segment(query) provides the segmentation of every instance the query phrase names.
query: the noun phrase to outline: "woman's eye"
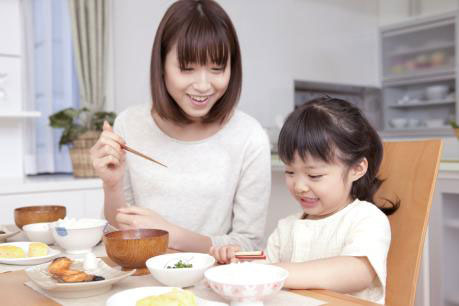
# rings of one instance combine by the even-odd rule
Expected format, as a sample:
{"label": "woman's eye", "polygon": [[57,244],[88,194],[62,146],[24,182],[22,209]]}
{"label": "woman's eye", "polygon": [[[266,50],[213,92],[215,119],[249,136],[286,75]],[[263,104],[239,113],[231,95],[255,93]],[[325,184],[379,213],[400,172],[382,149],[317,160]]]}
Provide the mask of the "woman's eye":
{"label": "woman's eye", "polygon": [[221,72],[225,70],[225,67],[221,66],[223,67],[214,67],[210,68],[213,69],[211,70],[217,72]]}
{"label": "woman's eye", "polygon": [[285,170],[285,174],[288,175],[292,175],[295,173],[292,171]]}
{"label": "woman's eye", "polygon": [[314,179],[318,179],[322,177],[322,175],[309,175],[308,174],[309,178]]}

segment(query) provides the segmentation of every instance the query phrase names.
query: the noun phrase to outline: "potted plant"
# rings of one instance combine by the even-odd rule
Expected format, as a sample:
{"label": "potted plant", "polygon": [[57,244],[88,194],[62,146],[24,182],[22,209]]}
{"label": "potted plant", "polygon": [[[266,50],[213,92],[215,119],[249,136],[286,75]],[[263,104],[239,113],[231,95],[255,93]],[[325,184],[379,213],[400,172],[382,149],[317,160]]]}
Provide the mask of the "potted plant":
{"label": "potted plant", "polygon": [[94,112],[90,112],[88,108],[74,109],[76,108],[66,108],[49,116],[49,123],[52,128],[62,128],[63,130],[59,143],[59,149],[64,145],[68,145],[71,159],[74,177],[95,177],[95,172],[90,157],[90,149],[97,141],[102,130],[103,123],[106,119],[112,126],[116,116],[115,112],[108,112],[102,111]]}
{"label": "potted plant", "polygon": [[449,122],[451,126],[454,130],[456,136],[459,140],[459,125],[455,122],[457,121],[452,120]]}

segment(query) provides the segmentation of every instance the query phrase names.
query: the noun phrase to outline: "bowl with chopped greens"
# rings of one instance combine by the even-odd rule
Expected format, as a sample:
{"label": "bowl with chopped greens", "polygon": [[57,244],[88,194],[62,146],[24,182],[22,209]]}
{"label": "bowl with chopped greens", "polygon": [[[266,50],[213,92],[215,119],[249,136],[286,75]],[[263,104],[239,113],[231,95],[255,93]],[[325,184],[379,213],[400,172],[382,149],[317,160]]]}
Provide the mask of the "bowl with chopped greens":
{"label": "bowl with chopped greens", "polygon": [[185,252],[181,253],[170,253],[152,257],[146,261],[146,266],[154,278],[162,284],[168,286],[181,288],[193,286],[203,279],[204,275],[204,272],[215,264],[215,258],[207,254],[201,253],[196,253]]}

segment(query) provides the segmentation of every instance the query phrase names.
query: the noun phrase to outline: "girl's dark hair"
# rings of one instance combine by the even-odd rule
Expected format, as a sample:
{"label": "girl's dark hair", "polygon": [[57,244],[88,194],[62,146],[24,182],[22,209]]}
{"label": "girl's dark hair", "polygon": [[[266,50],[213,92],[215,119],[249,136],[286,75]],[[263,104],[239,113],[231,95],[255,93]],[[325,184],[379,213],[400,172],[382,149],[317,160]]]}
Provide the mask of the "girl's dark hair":
{"label": "girl's dark hair", "polygon": [[220,66],[226,67],[228,58],[230,58],[231,77],[226,92],[203,119],[203,123],[223,122],[232,111],[239,100],[242,81],[242,69],[240,49],[236,32],[230,18],[219,4],[211,0],[179,0],[168,8],[158,27],[152,49],[150,71],[150,86],[153,103],[152,108],[152,113],[156,112],[161,118],[183,124],[191,122],[169,94],[164,81],[164,66],[166,55],[177,42],[177,53],[179,64],[183,68],[194,62],[204,66],[208,60]]}
{"label": "girl's dark hair", "polygon": [[[307,102],[290,114],[282,128],[279,136],[278,147],[279,156],[284,163],[289,164],[293,162],[296,152],[304,159],[308,155],[332,164],[337,158],[349,168],[358,163],[365,157],[368,162],[368,168],[366,174],[352,184],[350,197],[375,203],[373,197],[383,181],[377,177],[383,154],[383,147],[380,137],[358,108],[347,101],[325,96]],[[379,207],[386,215],[390,215],[397,210],[400,204],[398,200],[394,202],[386,199],[389,206]]]}

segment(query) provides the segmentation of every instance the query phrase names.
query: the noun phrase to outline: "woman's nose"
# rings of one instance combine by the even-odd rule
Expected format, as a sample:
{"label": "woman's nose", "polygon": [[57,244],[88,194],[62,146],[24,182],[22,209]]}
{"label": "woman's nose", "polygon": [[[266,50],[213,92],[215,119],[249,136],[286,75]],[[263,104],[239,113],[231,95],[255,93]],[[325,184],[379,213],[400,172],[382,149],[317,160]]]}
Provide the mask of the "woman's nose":
{"label": "woman's nose", "polygon": [[196,78],[193,83],[193,87],[198,91],[204,93],[208,91],[211,87],[210,81],[209,77],[208,72],[203,69],[203,70],[198,71],[196,75]]}

